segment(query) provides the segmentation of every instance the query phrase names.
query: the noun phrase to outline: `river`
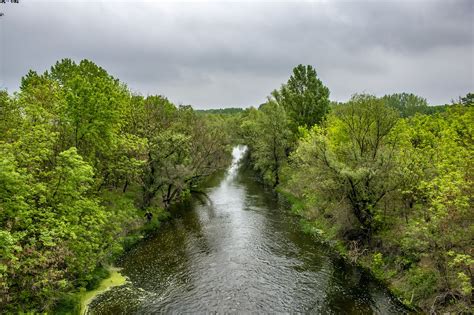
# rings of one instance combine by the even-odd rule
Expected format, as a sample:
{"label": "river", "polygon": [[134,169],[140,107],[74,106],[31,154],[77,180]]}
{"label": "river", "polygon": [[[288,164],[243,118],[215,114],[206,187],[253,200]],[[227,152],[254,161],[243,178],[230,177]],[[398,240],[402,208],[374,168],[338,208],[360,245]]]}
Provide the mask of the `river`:
{"label": "river", "polygon": [[155,236],[142,242],[123,257],[118,264],[129,279],[126,285],[115,287],[97,297],[89,306],[89,314],[207,313],[303,313],[326,314],[398,314],[406,312],[387,292],[384,288],[375,283],[366,273],[346,263],[325,246],[316,242],[309,236],[302,233],[297,219],[284,210],[273,195],[254,180],[252,173],[241,168],[238,163],[244,152],[244,147],[236,147],[233,151],[232,167],[213,185],[206,190],[207,197],[195,198],[176,218],[165,224]]}

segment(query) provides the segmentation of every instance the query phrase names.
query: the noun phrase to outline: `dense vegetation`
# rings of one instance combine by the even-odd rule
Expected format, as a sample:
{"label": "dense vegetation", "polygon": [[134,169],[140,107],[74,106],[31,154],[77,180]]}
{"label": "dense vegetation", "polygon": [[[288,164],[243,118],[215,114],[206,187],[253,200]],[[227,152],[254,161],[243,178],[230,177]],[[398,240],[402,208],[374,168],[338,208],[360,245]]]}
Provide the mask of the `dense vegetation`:
{"label": "dense vegetation", "polygon": [[201,109],[197,109],[196,112],[200,114],[207,114],[226,115],[234,115],[243,112],[243,109],[241,108],[228,107],[230,108],[211,109],[204,109],[206,110]]}
{"label": "dense vegetation", "polygon": [[195,111],[189,106],[175,106],[163,96],[142,96],[133,94],[124,84],[90,61],[83,60],[79,64],[67,59],[59,62],[42,75],[31,71],[21,80],[20,91],[12,95],[0,90],[0,310],[8,312],[50,312],[64,306],[75,292],[93,287],[104,274],[102,267],[116,257],[145,230],[154,230],[167,215],[171,205],[188,197],[205,178],[227,166],[230,145],[240,141],[249,147],[249,160],[263,181],[290,201],[307,231],[324,241],[328,241],[350,260],[368,268],[408,304],[427,312],[444,310],[467,313],[472,306],[473,266],[472,240],[474,236],[473,214],[473,183],[474,119],[473,94],[469,94],[448,106],[429,106],[425,99],[407,92],[379,97],[358,93],[345,103],[330,102],[328,89],[311,66],[297,66],[286,84],[272,92],[267,102],[257,108]]}
{"label": "dense vegetation", "polygon": [[474,237],[473,210],[473,189],[474,117],[473,94],[469,94],[451,106],[429,107],[426,100],[416,95],[404,93],[385,96],[381,98],[364,94],[356,94],[346,103],[329,103],[329,91],[317,77],[312,66],[300,66],[295,68],[287,84],[272,93],[267,102],[256,109],[252,107],[243,113],[240,131],[241,140],[249,146],[249,159],[264,181],[292,201],[294,211],[302,216],[305,229],[321,239],[330,242],[352,261],[368,268],[409,305],[420,307],[425,312],[445,310],[468,313],[472,307],[473,263],[472,241]]}
{"label": "dense vegetation", "polygon": [[124,84],[90,61],[84,60],[79,63],[66,59],[57,63],[47,72],[40,74],[30,71],[21,81],[20,91],[12,95],[0,90],[0,311],[7,312],[29,311],[40,312],[51,311],[68,300],[68,293],[94,286],[103,272],[100,267],[118,255],[143,227],[153,229],[172,203],[187,197],[204,178],[225,167],[229,158],[229,138],[220,126],[224,125],[219,116],[198,116],[190,106],[176,107],[163,96],[141,96],[132,94]]}

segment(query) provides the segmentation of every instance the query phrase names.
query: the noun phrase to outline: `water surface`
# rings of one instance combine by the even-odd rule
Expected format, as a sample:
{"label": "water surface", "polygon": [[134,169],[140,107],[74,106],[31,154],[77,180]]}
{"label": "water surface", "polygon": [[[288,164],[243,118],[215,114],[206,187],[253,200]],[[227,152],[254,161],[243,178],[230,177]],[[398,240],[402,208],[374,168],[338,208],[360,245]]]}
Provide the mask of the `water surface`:
{"label": "water surface", "polygon": [[264,190],[254,179],[251,172],[239,169],[238,161],[245,150],[240,147],[233,150],[234,160],[232,166],[216,185],[207,189],[207,198],[197,198],[175,219],[166,224],[156,236],[143,242],[123,257],[119,264],[130,281],[122,287],[116,287],[101,295],[90,304],[89,313],[96,314],[202,313],[302,313],[329,314],[397,314],[405,312],[383,288],[376,284],[362,271],[346,264],[327,248],[302,233],[296,219],[284,211],[270,192]]}

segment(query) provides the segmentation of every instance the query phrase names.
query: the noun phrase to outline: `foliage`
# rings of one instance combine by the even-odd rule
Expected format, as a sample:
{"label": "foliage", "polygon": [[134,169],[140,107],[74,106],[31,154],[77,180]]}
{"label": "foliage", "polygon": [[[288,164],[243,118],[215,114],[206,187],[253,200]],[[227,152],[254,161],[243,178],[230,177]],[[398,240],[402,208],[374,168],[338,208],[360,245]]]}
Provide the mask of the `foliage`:
{"label": "foliage", "polygon": [[314,125],[322,122],[329,109],[329,90],[317,77],[316,70],[310,65],[304,66],[300,64],[293,69],[293,73],[286,84],[278,90],[273,91],[272,96],[273,100],[284,107],[291,121],[293,131],[296,131],[299,126],[310,128]]}
{"label": "foliage", "polygon": [[474,104],[474,93],[470,92],[471,93],[467,93],[464,97],[460,97],[458,103],[464,106],[473,106]]}
{"label": "foliage", "polygon": [[407,117],[415,115],[417,113],[428,114],[430,111],[430,109],[426,100],[426,99],[411,93],[395,93],[397,94],[385,95],[382,99],[386,105],[393,108],[398,111],[401,117]]}
{"label": "foliage", "polygon": [[300,65],[296,67],[290,80],[262,106],[245,110],[240,117],[239,139],[249,147],[249,161],[265,181],[289,200],[295,213],[303,217],[303,230],[322,240],[328,241],[351,261],[368,267],[375,276],[385,281],[408,304],[427,312],[447,311],[468,313],[472,307],[473,261],[472,242],[474,238],[473,205],[473,168],[472,157],[474,153],[472,93],[460,98],[457,105],[429,106],[424,98],[408,93],[388,95],[381,98],[358,93],[345,103],[332,102],[329,114],[328,91],[317,78],[314,69]]}
{"label": "foliage", "polygon": [[241,113],[245,109],[241,108],[231,107],[226,107],[228,108],[212,109],[208,109],[196,110],[196,113],[200,114],[204,114],[223,115],[235,115]]}
{"label": "foliage", "polygon": [[469,303],[472,290],[471,284],[473,267],[471,241],[474,235],[474,229],[472,217],[472,195],[473,191],[472,178],[473,165],[471,159],[474,152],[473,143],[473,130],[474,112],[471,107],[454,106],[442,115],[416,117],[405,125],[405,150],[401,154],[401,162],[404,178],[416,178],[416,180],[406,180],[402,192],[402,198],[410,201],[404,208],[406,219],[404,233],[400,244],[403,251],[419,257],[420,261],[428,259],[432,269],[436,271],[439,281],[438,297],[444,296],[432,302],[442,305],[448,295],[460,303]]}
{"label": "foliage", "polygon": [[[223,168],[228,160],[227,133],[222,131],[215,119],[196,115],[190,106],[177,108],[164,97],[132,95],[124,84],[90,61],[84,60],[77,64],[73,60],[66,59],[56,63],[49,72],[41,74],[31,71],[21,80],[20,91],[14,95],[0,91],[0,273],[0,310],[7,312],[51,312],[57,307],[74,309],[77,300],[70,292],[94,287],[105,274],[98,272],[103,265],[122,252],[125,245],[140,238],[133,231],[154,229],[168,216],[163,210],[197,186],[202,179]],[[153,213],[154,218],[148,223],[141,208]],[[156,190],[150,195],[145,194],[151,190]]]}
{"label": "foliage", "polygon": [[[355,95],[346,105],[337,105],[321,127],[315,127],[301,138],[296,149],[290,157],[290,162],[285,171],[287,180],[281,188],[304,202],[306,210],[302,212],[306,217],[311,218],[322,235],[328,235],[335,225],[339,230],[339,239],[345,239],[351,257],[369,267],[376,276],[392,283],[393,288],[402,295],[407,303],[420,306],[425,312],[444,309],[464,313],[471,307],[472,283],[473,277],[472,240],[474,236],[474,227],[472,217],[472,201],[473,189],[472,180],[473,130],[474,112],[470,106],[452,105],[446,112],[433,115],[416,115],[410,118],[398,119],[383,101],[367,95]],[[369,233],[359,233],[360,229]]]}
{"label": "foliage", "polygon": [[293,69],[293,73],[286,84],[278,90],[273,91],[267,102],[261,105],[258,110],[251,108],[244,111],[240,119],[241,123],[239,133],[240,142],[245,143],[249,148],[249,156],[255,169],[260,175],[265,183],[275,188],[282,182],[282,170],[287,163],[288,157],[294,147],[295,139],[315,124],[321,123],[329,109],[329,91],[317,77],[316,72],[312,66],[299,65]]}
{"label": "foliage", "polygon": [[[372,232],[379,227],[377,206],[382,199],[397,187],[398,182],[394,177],[394,150],[397,144],[396,139],[390,139],[389,135],[397,120],[395,113],[380,100],[368,95],[355,95],[347,104],[336,107],[332,114],[328,116],[326,124],[322,127],[315,127],[301,140],[297,149],[291,156],[292,164],[290,170],[292,177],[289,181],[289,186],[299,187],[299,195],[303,196],[311,192],[316,193],[321,214],[330,213],[336,206],[350,209],[349,215],[356,218],[357,222],[354,227],[361,230],[361,237],[369,238]],[[302,187],[298,183],[304,183],[309,186]]]}
{"label": "foliage", "polygon": [[284,108],[279,104],[273,101],[270,101],[261,106],[259,110],[251,110],[241,125],[243,141],[249,146],[251,158],[253,161],[254,167],[262,176],[265,182],[275,188],[280,183],[281,177],[280,172],[282,167],[286,162],[290,147],[291,133],[289,129],[289,122]]}
{"label": "foliage", "polygon": [[166,209],[173,201],[181,198],[204,178],[223,168],[227,162],[228,153],[226,133],[222,133],[221,128],[212,120],[196,115],[191,107],[185,106],[177,108],[165,98],[152,96],[142,100],[136,99],[136,114],[134,127],[147,143],[145,150],[146,161],[140,179],[143,193],[142,197],[141,208],[146,209],[152,206],[154,200],[157,195],[161,197],[161,202]]}

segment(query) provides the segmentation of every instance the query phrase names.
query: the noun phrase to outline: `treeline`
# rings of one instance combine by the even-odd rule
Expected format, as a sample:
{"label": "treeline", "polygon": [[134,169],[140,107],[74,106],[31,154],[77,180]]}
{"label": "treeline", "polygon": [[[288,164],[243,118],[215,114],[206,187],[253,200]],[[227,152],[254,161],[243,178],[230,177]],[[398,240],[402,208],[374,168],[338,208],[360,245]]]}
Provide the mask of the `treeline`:
{"label": "treeline", "polygon": [[199,109],[195,111],[198,113],[207,114],[226,115],[233,115],[241,113],[245,109],[240,108],[230,107],[229,108],[209,109]]}
{"label": "treeline", "polygon": [[350,260],[368,268],[383,281],[408,305],[418,307],[425,312],[441,311],[466,312],[472,311],[473,263],[472,241],[474,237],[473,211],[474,94],[469,94],[450,106],[432,107],[422,98],[408,93],[389,95],[380,98],[364,94],[354,95],[347,103],[333,103],[329,101],[329,89],[317,78],[316,71],[310,66],[297,66],[287,83],[272,93],[267,102],[259,107],[246,110],[243,115],[240,131],[241,140],[249,146],[249,160],[266,184],[274,188],[292,203],[294,211],[302,216],[305,229],[320,239],[331,243]]}
{"label": "treeline", "polygon": [[219,116],[198,116],[190,106],[175,106],[163,96],[142,96],[133,94],[124,84],[90,61],[84,60],[79,63],[66,59],[55,64],[50,70],[42,74],[31,71],[21,79],[20,91],[12,95],[0,90],[0,311],[5,312],[50,312],[68,297],[67,293],[91,287],[97,282],[97,272],[101,265],[120,254],[129,234],[139,229],[149,220],[153,228],[171,204],[189,196],[204,178],[224,168],[229,160],[229,137],[220,127],[225,124]]}

